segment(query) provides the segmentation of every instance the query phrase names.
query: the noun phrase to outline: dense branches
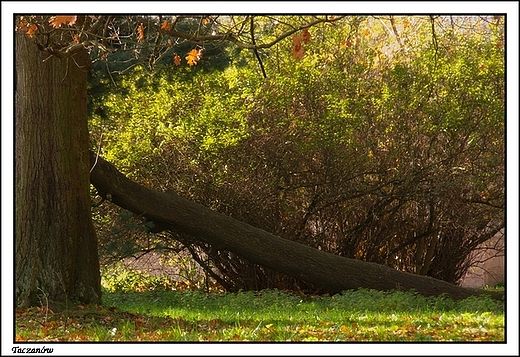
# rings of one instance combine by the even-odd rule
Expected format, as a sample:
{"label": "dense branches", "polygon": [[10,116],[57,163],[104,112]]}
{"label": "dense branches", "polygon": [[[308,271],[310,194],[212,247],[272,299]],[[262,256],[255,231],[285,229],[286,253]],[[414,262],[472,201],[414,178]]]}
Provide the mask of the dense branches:
{"label": "dense branches", "polygon": [[[270,48],[297,32],[310,27],[341,20],[344,16],[304,16],[296,17],[286,22],[279,22],[275,17],[263,16],[165,16],[161,15],[131,16],[91,15],[87,16],[22,16],[17,19],[17,31],[26,33],[37,41],[40,49],[60,58],[70,57],[80,50],[87,49],[96,56],[94,60],[102,60],[108,63],[113,57],[126,65],[126,69],[138,63],[145,64],[151,69],[167,57],[170,62],[186,44],[203,48],[207,45],[224,47],[228,43],[242,49],[253,50],[262,64],[257,50]],[[253,29],[258,26],[262,28],[269,27],[267,35],[264,30],[257,40]],[[128,53],[126,57],[121,57],[122,53]]]}
{"label": "dense branches", "polygon": [[463,299],[472,295],[485,293],[463,288],[439,280],[397,271],[381,265],[341,257],[281,238],[190,201],[172,193],[166,194],[151,190],[128,179],[109,163],[91,152],[91,162],[94,166],[91,175],[92,182],[102,197],[109,197],[116,204],[153,221],[167,224],[170,229],[186,233],[218,248],[234,252],[241,257],[288,275],[312,283],[330,293],[337,293],[344,290],[363,288],[381,290],[414,290],[420,294],[427,296],[445,294],[454,299]]}
{"label": "dense branches", "polygon": [[[277,56],[265,57],[263,64],[276,78],[263,79],[246,68],[231,66],[224,71],[191,76],[187,82],[170,70],[160,71],[153,78],[137,70],[134,78],[120,83],[125,89],[125,95],[111,94],[102,106],[111,120],[103,151],[139,181],[161,190],[172,189],[221,212],[280,236],[342,256],[380,263],[401,270],[457,282],[467,270],[469,254],[480,244],[490,239],[504,227],[503,64],[500,29],[490,26],[487,33],[457,32],[436,17],[436,45],[431,40],[430,18],[377,18],[370,26],[358,18],[343,19],[342,27],[314,27],[313,36],[324,40],[309,43],[306,56],[299,62],[288,56],[290,46],[282,47]],[[239,281],[237,270],[261,282],[263,287],[277,287],[283,278],[234,256],[228,265],[228,254],[200,243],[192,252],[204,261],[210,258],[219,263],[212,268],[229,281]],[[252,54],[241,53],[235,61],[256,61]],[[137,129],[148,134],[139,136],[139,141],[121,139],[135,137],[132,132]],[[246,32],[250,23],[244,20],[234,26]],[[155,88],[155,95],[149,95],[145,88]],[[191,241],[186,245],[195,247],[198,243]],[[98,116],[92,123],[103,123]]]}

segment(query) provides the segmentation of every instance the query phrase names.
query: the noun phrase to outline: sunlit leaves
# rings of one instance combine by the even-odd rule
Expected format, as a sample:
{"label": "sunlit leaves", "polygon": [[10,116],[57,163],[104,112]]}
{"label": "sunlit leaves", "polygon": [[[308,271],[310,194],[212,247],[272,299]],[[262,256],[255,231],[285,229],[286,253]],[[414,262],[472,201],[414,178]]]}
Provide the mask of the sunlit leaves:
{"label": "sunlit leaves", "polygon": [[[414,221],[418,230],[426,231],[430,225],[429,202],[438,202],[439,210],[435,223],[446,242],[439,246],[438,254],[457,251],[446,247],[455,242],[460,247],[471,239],[486,222],[476,222],[477,217],[490,222],[500,217],[500,212],[468,205],[460,199],[483,200],[481,193],[489,185],[489,203],[500,205],[502,143],[503,103],[503,56],[495,44],[500,38],[499,30],[494,36],[438,34],[439,48],[433,48],[427,19],[412,16],[407,26],[404,18],[396,18],[395,22],[403,43],[410,49],[400,49],[387,19],[371,19],[370,26],[353,23],[345,27],[312,27],[310,40],[303,30],[293,34],[265,57],[266,71],[277,75],[260,83],[252,65],[231,67],[220,73],[200,73],[187,67],[201,66],[198,48],[189,48],[188,54],[166,57],[178,67],[186,56],[185,68],[168,67],[167,72],[176,74],[165,80],[154,80],[164,75],[134,77],[122,86],[128,94],[109,101],[115,135],[103,146],[108,156],[116,152],[119,162],[156,182],[158,187],[169,181],[168,170],[179,172],[185,167],[192,169],[179,179],[190,194],[198,189],[201,198],[221,205],[237,216],[246,212],[265,210],[250,220],[271,227],[283,226],[287,236],[295,236],[289,227],[298,225],[299,214],[289,214],[267,198],[278,185],[268,183],[288,180],[281,172],[289,172],[290,187],[303,186],[284,198],[283,205],[295,212],[308,206],[315,192],[305,189],[313,179],[311,175],[290,174],[309,171],[313,175],[331,175],[316,187],[343,202],[313,217],[330,230],[320,235],[320,241],[307,240],[323,249],[326,239],[332,247],[350,247],[340,254],[361,259],[375,259],[402,270],[411,269],[413,244],[390,256],[388,252],[404,243],[411,229],[401,222]],[[261,203],[254,208],[237,201],[237,197],[254,197]],[[474,183],[469,172],[488,175]],[[255,59],[250,51],[242,51],[239,58]],[[453,174],[453,167],[465,166],[465,173]],[[457,225],[472,234],[452,233]],[[379,211],[384,219],[371,219],[373,210]],[[255,167],[255,176],[245,173],[249,167]],[[392,195],[400,197],[399,204],[387,198]],[[163,169],[153,171],[160,162],[165,162]],[[182,151],[183,162],[173,154]],[[303,233],[311,237],[317,233],[309,230]],[[345,200],[350,191],[356,199]],[[184,73],[189,73],[190,81],[185,81]],[[346,231],[356,233],[349,236],[340,233]],[[226,185],[234,190],[219,190]],[[359,192],[371,193],[360,198]],[[239,188],[233,182],[244,182]],[[282,218],[275,224],[275,215]],[[243,154],[240,163],[237,152]]]}
{"label": "sunlit leaves", "polygon": [[187,55],[185,58],[189,66],[193,66],[196,65],[199,59],[198,54],[198,50],[196,49],[192,49]]}
{"label": "sunlit leaves", "polygon": [[55,28],[59,28],[63,25],[72,25],[76,24],[77,16],[53,16],[49,19],[49,23]]}
{"label": "sunlit leaves", "polygon": [[198,49],[192,49],[192,50],[188,52],[187,56],[185,58],[187,62],[190,67],[193,66],[197,65],[198,61],[201,59],[204,52],[204,49],[202,48]]}

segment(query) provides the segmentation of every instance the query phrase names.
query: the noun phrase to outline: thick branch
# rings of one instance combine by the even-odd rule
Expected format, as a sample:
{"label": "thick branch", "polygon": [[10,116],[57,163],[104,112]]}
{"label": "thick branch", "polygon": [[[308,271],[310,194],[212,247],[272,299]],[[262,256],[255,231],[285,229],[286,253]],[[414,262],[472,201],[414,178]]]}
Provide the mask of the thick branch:
{"label": "thick branch", "polygon": [[337,16],[332,19],[327,17],[322,18],[318,18],[312,21],[286,31],[279,35],[273,40],[269,42],[260,44],[246,42],[242,41],[232,32],[228,32],[224,34],[204,35],[201,36],[186,32],[181,32],[174,29],[173,28],[169,30],[160,28],[160,25],[149,25],[155,30],[169,36],[183,39],[195,42],[224,41],[228,41],[232,42],[237,46],[244,49],[250,49],[252,50],[269,48],[286,38],[301,30],[314,26],[321,23],[329,23],[338,21],[346,16]]}
{"label": "thick branch", "polygon": [[345,258],[318,250],[274,235],[222,214],[172,193],[164,193],[152,190],[130,180],[121,173],[111,164],[91,152],[91,182],[96,188],[101,196],[108,198],[117,205],[156,222],[161,222],[178,230],[197,237],[219,248],[230,251],[246,259],[299,279],[304,280],[324,288],[333,294],[345,290],[362,288],[382,290],[402,290],[407,291],[413,289],[424,296],[439,295],[445,293],[456,300],[480,293],[475,290],[467,289],[432,278],[398,271],[378,264]]}

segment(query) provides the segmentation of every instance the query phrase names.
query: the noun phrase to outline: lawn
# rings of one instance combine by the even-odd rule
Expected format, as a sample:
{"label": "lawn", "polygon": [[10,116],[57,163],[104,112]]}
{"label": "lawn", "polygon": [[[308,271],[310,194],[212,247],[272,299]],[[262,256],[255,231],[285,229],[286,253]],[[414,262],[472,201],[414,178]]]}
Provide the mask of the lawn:
{"label": "lawn", "polygon": [[358,342],[371,341],[504,341],[504,304],[486,297],[474,297],[461,301],[454,301],[445,297],[427,298],[414,293],[394,292],[388,293],[366,290],[348,291],[332,296],[300,296],[275,290],[266,290],[258,292],[222,293],[207,293],[199,290],[183,291],[105,292],[102,305],[83,305],[67,307],[58,313],[46,306],[16,310],[16,341],[23,341],[354,341]]}

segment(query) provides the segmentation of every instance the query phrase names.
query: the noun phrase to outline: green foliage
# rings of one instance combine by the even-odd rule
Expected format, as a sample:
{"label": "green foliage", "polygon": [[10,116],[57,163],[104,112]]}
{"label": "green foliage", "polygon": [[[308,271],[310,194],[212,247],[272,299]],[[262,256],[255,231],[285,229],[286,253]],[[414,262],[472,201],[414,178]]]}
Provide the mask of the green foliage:
{"label": "green foliage", "polygon": [[[479,17],[436,18],[424,17],[349,17],[340,22],[309,28],[312,37],[301,60],[291,57],[291,41],[282,41],[260,54],[269,78],[261,78],[254,55],[246,50],[233,52],[233,64],[220,71],[193,70],[165,67],[151,74],[138,67],[117,81],[118,89],[93,98],[92,137],[94,147],[103,132],[102,154],[135,179],[158,190],[171,189],[221,212],[281,236],[343,256],[376,262],[402,270],[431,276],[456,283],[470,266],[469,253],[504,227],[504,65],[501,22],[485,21]],[[182,239],[186,246],[198,247],[200,261],[218,261],[218,270],[233,290],[263,287],[294,286],[286,279],[225,252],[216,253],[196,239]],[[168,243],[179,236],[157,237]],[[265,23],[266,36],[275,30]],[[288,24],[299,19],[287,17]]]}
{"label": "green foliage", "polygon": [[167,291],[175,289],[178,284],[169,277],[164,275],[158,276],[153,276],[135,269],[129,269],[121,264],[117,264],[110,268],[106,268],[102,275],[102,286],[106,292],[131,292],[154,291]]}
{"label": "green foliage", "polygon": [[[209,295],[198,291],[163,294],[148,293],[134,299],[115,294],[107,296],[106,303],[129,311],[146,312],[153,316],[169,317],[182,320],[186,329],[180,340],[201,340],[320,341],[417,341],[421,340],[444,341],[470,341],[503,339],[503,304],[483,298],[473,298],[457,302],[444,298],[426,298],[413,293],[368,291],[370,290],[349,291],[330,297],[301,297],[276,290],[265,290],[257,293],[245,292],[234,294]],[[154,301],[153,307],[142,302]]]}

